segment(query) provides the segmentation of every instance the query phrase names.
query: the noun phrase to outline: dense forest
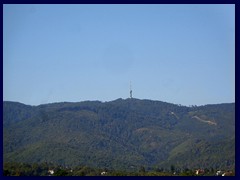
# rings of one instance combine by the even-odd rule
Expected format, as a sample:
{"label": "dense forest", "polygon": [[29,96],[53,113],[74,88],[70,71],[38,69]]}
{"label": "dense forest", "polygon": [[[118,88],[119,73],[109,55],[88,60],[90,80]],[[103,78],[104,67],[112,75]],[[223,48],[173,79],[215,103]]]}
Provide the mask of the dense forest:
{"label": "dense forest", "polygon": [[[17,164],[30,164],[30,166],[35,163],[52,163],[58,166],[75,168],[78,167],[91,167],[97,172],[105,168],[108,170],[108,176],[112,172],[124,172],[128,173],[139,172],[139,167],[144,167],[144,173],[167,173],[171,172],[170,167],[174,167],[178,174],[186,172],[195,171],[195,169],[204,169],[208,172],[219,169],[230,171],[235,171],[235,103],[230,103],[200,106],[194,106],[188,107],[159,101],[132,99],[118,99],[110,102],[88,101],[73,103],[66,102],[47,104],[36,106],[31,106],[16,102],[3,102],[3,157],[4,163]],[[11,173],[7,167],[5,174]],[[11,165],[4,164],[4,168]]]}

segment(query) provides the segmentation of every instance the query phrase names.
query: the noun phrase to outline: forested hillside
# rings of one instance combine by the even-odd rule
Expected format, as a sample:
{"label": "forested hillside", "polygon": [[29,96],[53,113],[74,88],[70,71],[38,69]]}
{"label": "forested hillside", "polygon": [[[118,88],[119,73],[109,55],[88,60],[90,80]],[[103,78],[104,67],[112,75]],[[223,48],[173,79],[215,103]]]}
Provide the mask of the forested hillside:
{"label": "forested hillside", "polygon": [[78,166],[87,166],[95,168],[104,168],[131,171],[138,170],[141,166],[147,169],[156,168],[169,168],[174,166],[175,169],[180,168],[214,168],[235,169],[235,103],[222,104],[188,107],[159,101],[132,99],[118,99],[110,102],[88,101],[73,103],[64,102],[48,104],[36,106],[30,106],[15,102],[3,102],[3,138],[4,162],[42,163],[47,162],[71,167]]}

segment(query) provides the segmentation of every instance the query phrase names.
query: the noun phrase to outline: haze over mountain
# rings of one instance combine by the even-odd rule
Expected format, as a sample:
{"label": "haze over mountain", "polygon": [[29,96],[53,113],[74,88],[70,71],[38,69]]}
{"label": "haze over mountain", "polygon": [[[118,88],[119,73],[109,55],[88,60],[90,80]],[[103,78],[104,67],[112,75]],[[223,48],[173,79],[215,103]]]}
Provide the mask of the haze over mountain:
{"label": "haze over mountain", "polygon": [[158,101],[149,100],[129,99],[118,99],[108,102],[92,101],[88,101],[73,103],[67,102],[47,104],[36,106],[31,106],[16,102],[3,101],[3,130],[4,162],[51,162],[67,166],[88,165],[88,166],[113,169],[135,170],[142,166],[149,168],[157,167],[162,168],[168,168],[172,165],[181,168],[223,168],[228,169],[235,168],[235,103],[229,103],[189,107]]}

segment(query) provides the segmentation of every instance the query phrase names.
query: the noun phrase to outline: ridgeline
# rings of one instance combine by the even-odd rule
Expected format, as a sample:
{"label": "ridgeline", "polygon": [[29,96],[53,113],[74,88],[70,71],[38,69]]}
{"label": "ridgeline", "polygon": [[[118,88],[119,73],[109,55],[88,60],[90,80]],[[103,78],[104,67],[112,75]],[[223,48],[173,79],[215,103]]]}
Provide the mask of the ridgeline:
{"label": "ridgeline", "polygon": [[212,168],[217,169],[235,169],[235,103],[230,103],[188,107],[159,101],[145,100],[141,100],[133,98],[129,99],[118,99],[110,102],[88,101],[73,103],[68,102],[47,104],[36,106],[25,105],[17,102],[3,102],[3,155],[4,163],[10,162],[21,163],[52,163],[68,167],[85,166],[96,168],[106,168],[110,170],[123,170],[129,172],[138,171],[140,166],[148,170],[155,168],[166,169],[172,166],[176,169]]}

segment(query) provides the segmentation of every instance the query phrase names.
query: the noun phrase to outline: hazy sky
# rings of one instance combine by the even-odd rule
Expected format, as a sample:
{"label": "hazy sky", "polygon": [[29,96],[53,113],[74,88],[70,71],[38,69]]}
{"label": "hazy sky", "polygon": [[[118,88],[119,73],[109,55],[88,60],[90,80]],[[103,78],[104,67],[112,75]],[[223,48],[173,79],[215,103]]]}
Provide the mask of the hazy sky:
{"label": "hazy sky", "polygon": [[75,102],[89,100],[111,101],[120,98],[124,99],[129,97],[130,80],[132,83],[133,97],[140,99],[150,99],[185,105],[200,105],[231,102],[235,102],[235,5],[3,5],[3,100],[18,101],[26,104],[35,105],[46,103],[66,101]]}

